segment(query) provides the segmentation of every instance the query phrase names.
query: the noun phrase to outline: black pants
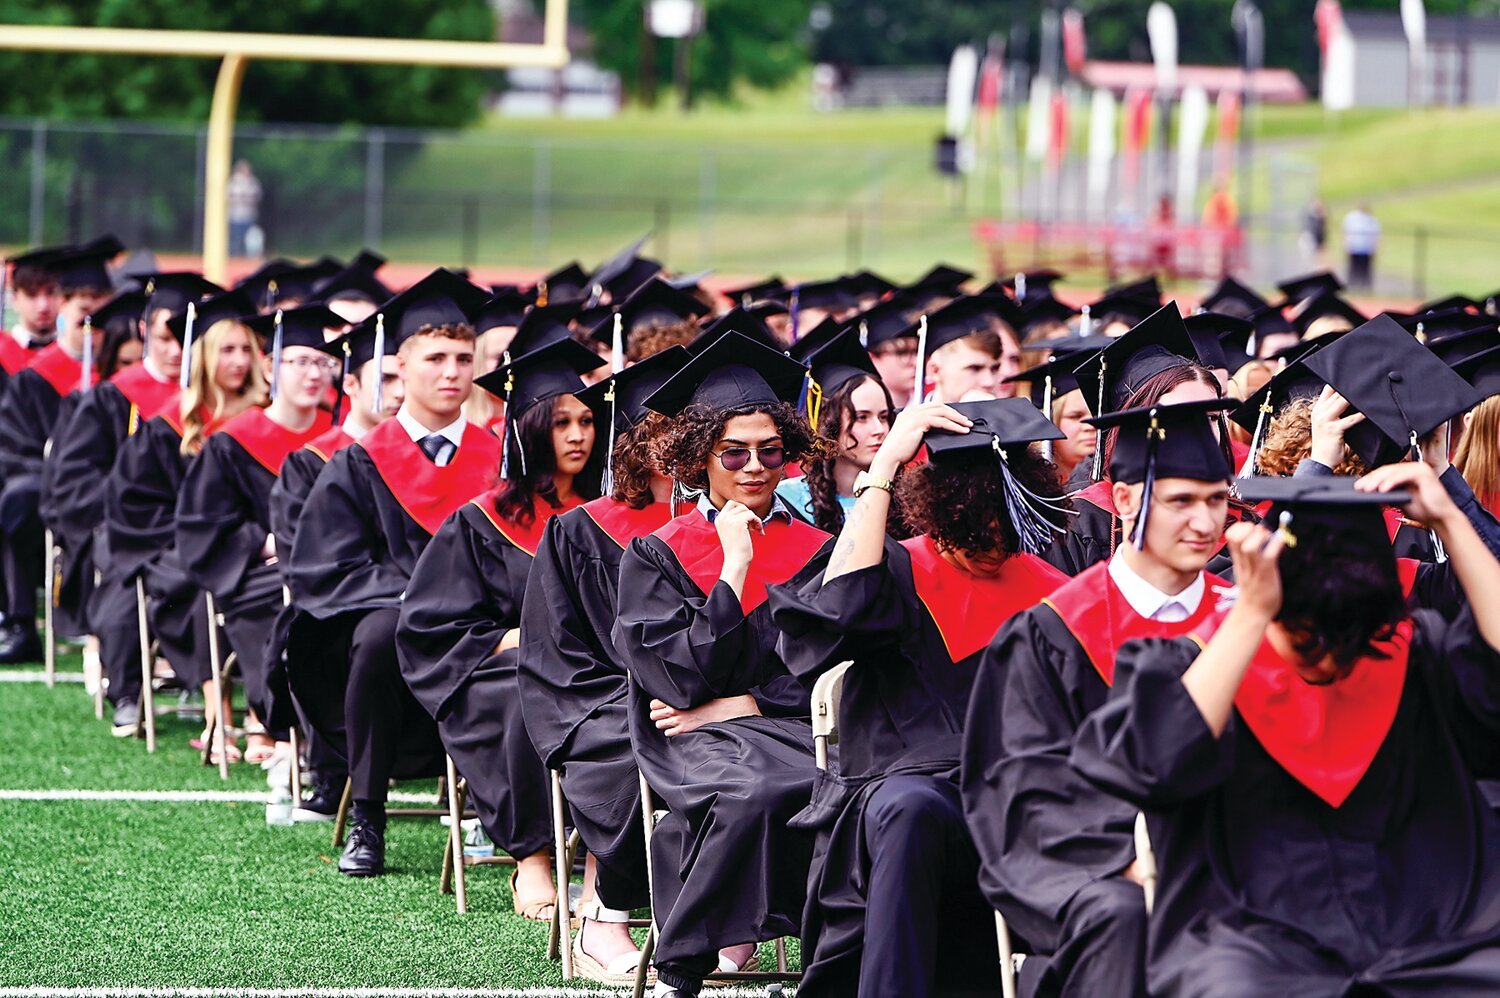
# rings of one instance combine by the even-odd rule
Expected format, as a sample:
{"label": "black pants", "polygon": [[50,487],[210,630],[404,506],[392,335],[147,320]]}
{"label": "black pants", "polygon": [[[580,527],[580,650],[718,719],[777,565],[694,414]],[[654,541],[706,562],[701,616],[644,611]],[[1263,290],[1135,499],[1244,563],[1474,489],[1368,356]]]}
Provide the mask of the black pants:
{"label": "black pants", "polygon": [[1372,284],[1373,254],[1364,254],[1348,253],[1348,283],[1351,289],[1368,290]]}
{"label": "black pants", "polygon": [[[234,651],[239,672],[244,684],[247,703],[257,718],[264,722],[268,717],[266,639],[279,609],[279,603],[263,603],[256,605],[227,608],[219,604],[229,648]],[[227,657],[228,651],[221,647],[221,653]],[[276,734],[285,738],[285,731]]]}
{"label": "black pants", "polygon": [[1046,972],[1038,988],[1040,994],[1119,996],[1147,994],[1145,971],[1147,917],[1142,888],[1120,876],[1094,881],[1080,890],[1064,908],[1058,950],[1046,960]]}
{"label": "black pants", "polygon": [[34,517],[14,533],[4,537],[0,545],[0,559],[3,563],[5,586],[5,618],[7,623],[34,629],[38,608],[38,592],[43,582],[45,550],[43,528],[39,518]]}
{"label": "black pants", "polygon": [[93,592],[89,612],[90,619],[99,642],[101,665],[108,682],[107,697],[113,705],[136,701],[141,694],[142,675],[139,648],[139,632],[136,591],[133,580],[122,580],[106,577]]}
{"label": "black pants", "polygon": [[320,782],[336,784],[338,793],[349,770],[345,706],[350,674],[350,643],[359,615],[345,614],[324,621],[302,614],[290,621],[286,651],[288,684],[306,740],[308,764]]}
{"label": "black pants", "polygon": [[[442,771],[442,751],[435,722],[410,692],[402,676],[397,658],[395,634],[399,611],[393,608],[382,608],[366,612],[354,625],[350,648],[350,672],[345,698],[345,718],[350,774],[353,784],[353,800],[380,804],[386,800],[389,781],[396,776],[436,775]],[[407,753],[411,746],[421,746],[425,752]]]}
{"label": "black pants", "polygon": [[[913,775],[888,777],[867,802],[863,832],[870,860],[864,940],[860,962],[858,995],[921,998],[928,995],[983,994],[999,990],[998,956],[993,929],[993,916],[977,887],[979,859],[966,828],[957,784],[947,779]],[[938,961],[939,936],[946,940],[948,960]]]}
{"label": "black pants", "polygon": [[563,790],[573,823],[597,865],[596,890],[605,907],[623,910],[646,906],[651,900],[646,874],[645,849],[637,766],[629,736],[627,703],[620,701],[601,704],[574,732],[561,758]]}

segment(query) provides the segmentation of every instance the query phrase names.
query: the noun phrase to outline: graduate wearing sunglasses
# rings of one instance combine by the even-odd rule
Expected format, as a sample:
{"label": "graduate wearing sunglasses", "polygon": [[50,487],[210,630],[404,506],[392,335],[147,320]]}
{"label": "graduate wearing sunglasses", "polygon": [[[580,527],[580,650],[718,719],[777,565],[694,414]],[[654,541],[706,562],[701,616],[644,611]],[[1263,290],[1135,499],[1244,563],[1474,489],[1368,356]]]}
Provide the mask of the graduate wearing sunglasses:
{"label": "graduate wearing sunglasses", "polygon": [[614,643],[631,676],[631,734],[641,771],[689,846],[681,860],[654,864],[653,900],[660,933],[656,954],[659,993],[696,995],[707,972],[754,967],[753,943],[798,932],[812,845],[809,833],[787,829],[787,821],[808,803],[814,776],[808,691],[791,676],[777,653],[766,588],[803,570],[820,571],[830,536],[793,518],[775,494],[787,461],[804,457],[821,445],[794,405],[806,373],[801,365],[732,330],[721,336],[646,401],[647,408],[678,420],[665,449],[665,467],[680,484],[702,491],[696,509],[675,518],[650,536],[633,539],[621,562]]}

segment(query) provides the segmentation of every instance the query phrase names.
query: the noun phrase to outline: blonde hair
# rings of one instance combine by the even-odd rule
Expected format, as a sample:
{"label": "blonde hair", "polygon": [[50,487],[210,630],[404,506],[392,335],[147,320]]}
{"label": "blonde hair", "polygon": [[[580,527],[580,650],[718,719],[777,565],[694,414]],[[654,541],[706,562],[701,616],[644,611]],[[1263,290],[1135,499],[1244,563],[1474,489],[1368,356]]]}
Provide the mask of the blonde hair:
{"label": "blonde hair", "polygon": [[[252,405],[266,404],[268,394],[262,367],[262,356],[257,336],[238,319],[224,319],[215,323],[194,340],[192,353],[189,386],[182,391],[180,406],[182,431],[181,454],[194,455],[200,452],[210,427],[218,424],[228,415],[236,414]],[[237,331],[243,332],[249,343],[251,359],[245,382],[234,396],[220,390],[214,375],[219,352],[226,338]],[[245,400],[245,404],[234,407],[234,413],[228,411],[235,399]]]}
{"label": "blonde hair", "polygon": [[1482,504],[1491,509],[1500,497],[1500,396],[1490,396],[1474,409],[1460,439],[1453,462]]}

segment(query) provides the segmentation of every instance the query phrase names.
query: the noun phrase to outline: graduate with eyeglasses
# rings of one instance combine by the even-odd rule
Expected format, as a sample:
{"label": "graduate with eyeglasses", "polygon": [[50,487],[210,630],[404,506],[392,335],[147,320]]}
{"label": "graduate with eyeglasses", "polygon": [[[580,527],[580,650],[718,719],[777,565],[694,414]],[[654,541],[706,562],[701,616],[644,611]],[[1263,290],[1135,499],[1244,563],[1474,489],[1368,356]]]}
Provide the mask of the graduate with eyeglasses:
{"label": "graduate with eyeglasses", "polygon": [[808,690],[789,674],[776,649],[777,634],[767,602],[767,588],[825,559],[831,537],[791,516],[774,492],[788,465],[821,445],[795,407],[806,375],[803,366],[733,330],[723,333],[648,399],[647,408],[677,420],[664,461],[676,481],[701,493],[696,509],[631,542],[620,565],[618,616],[612,638],[631,675],[631,730],[639,765],[658,801],[670,810],[671,836],[659,827],[654,845],[684,835],[685,853],[653,852],[653,905],[660,932],[656,953],[657,994],[697,995],[708,972],[755,967],[754,943],[798,932],[812,843],[810,834],[788,828],[787,821],[808,803],[814,777]]}
{"label": "graduate with eyeglasses", "polygon": [[[855,480],[856,499],[825,571],[771,588],[773,619],[782,632],[778,647],[790,670],[808,684],[840,661],[851,660],[840,703],[838,754],[796,825],[817,830],[818,844],[802,931],[804,973],[798,991],[809,995],[990,993],[999,988],[999,966],[989,906],[977,886],[979,859],[965,824],[958,783],[960,745],[975,667],[993,635],[1012,615],[1032,606],[1068,579],[1041,558],[1066,517],[1054,469],[1033,443],[1062,436],[1026,399],[1001,399],[947,405],[928,402],[903,410],[870,467]],[[918,535],[899,542],[889,539],[885,525],[896,504]],[[910,464],[925,445],[928,461]]]}
{"label": "graduate with eyeglasses", "polygon": [[245,322],[264,342],[263,373],[270,386],[270,404],[253,407],[224,423],[186,472],[177,506],[176,545],[189,579],[213,596],[245,681],[246,698],[255,725],[249,726],[246,762],[265,763],[287,732],[285,726],[269,728],[273,692],[269,684],[270,664],[266,656],[267,636],[282,604],[282,577],[276,565],[278,548],[270,520],[269,495],[286,457],[329,429],[330,417],[319,405],[332,378],[334,362],[323,350],[326,329],[343,325],[342,318],[318,304],[260,316]]}

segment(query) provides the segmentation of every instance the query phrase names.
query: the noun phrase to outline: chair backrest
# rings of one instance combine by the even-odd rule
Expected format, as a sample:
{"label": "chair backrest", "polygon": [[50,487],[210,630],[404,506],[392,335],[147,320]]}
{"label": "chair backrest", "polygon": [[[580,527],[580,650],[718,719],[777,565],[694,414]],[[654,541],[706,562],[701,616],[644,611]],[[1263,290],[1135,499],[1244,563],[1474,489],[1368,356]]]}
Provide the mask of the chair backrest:
{"label": "chair backrest", "polygon": [[1157,863],[1151,843],[1145,813],[1137,812],[1134,828],[1134,837],[1136,849],[1136,863],[1141,876],[1146,910],[1149,916],[1153,909],[1159,873]]}
{"label": "chair backrest", "polygon": [[838,743],[837,723],[845,674],[852,665],[852,661],[845,661],[835,666],[816,680],[811,694],[812,724],[816,761],[819,769],[827,769],[827,746]]}

